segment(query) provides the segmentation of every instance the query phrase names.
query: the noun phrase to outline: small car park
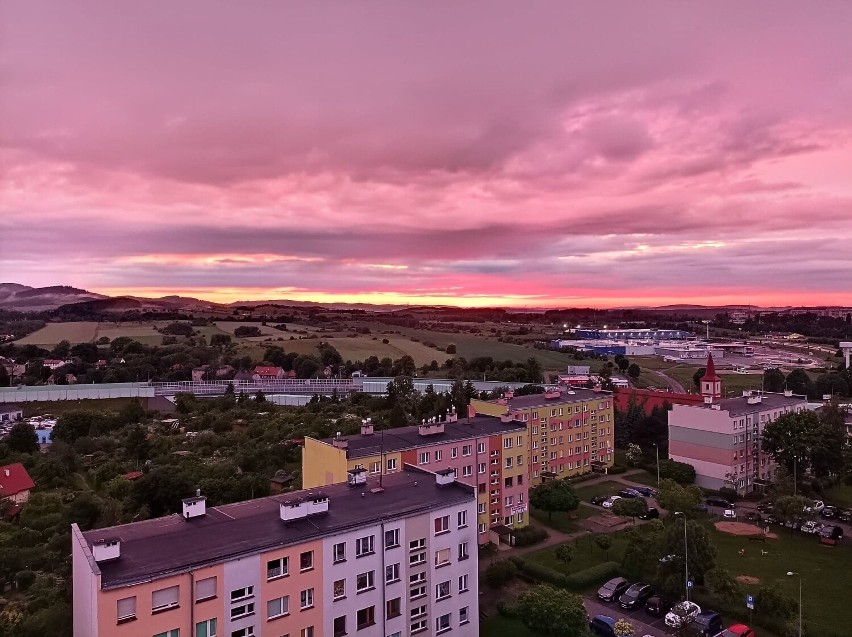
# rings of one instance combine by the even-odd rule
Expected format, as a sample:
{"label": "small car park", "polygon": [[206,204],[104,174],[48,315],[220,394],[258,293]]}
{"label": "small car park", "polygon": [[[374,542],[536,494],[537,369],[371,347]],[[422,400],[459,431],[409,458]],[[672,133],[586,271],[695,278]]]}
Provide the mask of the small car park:
{"label": "small car park", "polygon": [[634,486],[633,489],[645,497],[656,497],[657,493],[657,490],[651,487],[647,486]]}
{"label": "small car park", "polygon": [[610,498],[608,497],[610,496],[602,495],[595,495],[597,496],[593,496],[590,500],[591,504],[597,505],[601,505]]}
{"label": "small car park", "polygon": [[646,613],[658,617],[662,617],[666,615],[671,608],[672,604],[665,598],[661,596],[653,596],[646,601],[645,608]]}
{"label": "small car park", "polygon": [[820,512],[820,516],[825,519],[833,519],[837,517],[839,513],[837,507],[828,505],[823,508],[824,509]]}
{"label": "small car park", "polygon": [[625,579],[620,577],[612,579],[599,588],[597,592],[597,597],[604,601],[613,601],[615,600],[630,587],[630,583]]}
{"label": "small car park", "polygon": [[727,500],[723,498],[717,497],[709,497],[704,500],[708,506],[712,506],[730,509],[733,505]]}
{"label": "small car park", "polygon": [[624,498],[630,498],[630,499],[643,497],[642,495],[638,490],[631,488],[626,488],[619,491],[618,495]]}
{"label": "small car park", "polygon": [[629,609],[639,608],[643,607],[645,603],[653,594],[653,590],[651,586],[644,583],[640,582],[632,585],[619,597],[619,603],[622,608]]}
{"label": "small car park", "polygon": [[643,520],[658,519],[660,516],[659,510],[657,508],[651,507],[646,512],[638,517]]}
{"label": "small car park", "polygon": [[697,615],[701,612],[701,608],[693,602],[684,600],[674,605],[670,611],[665,615],[665,625],[671,628],[680,628],[687,624],[691,623]]}
{"label": "small car park", "polygon": [[689,632],[699,637],[712,637],[717,634],[723,628],[723,624],[721,616],[718,612],[708,610],[704,610],[696,615],[689,627]]}
{"label": "small car park", "polygon": [[596,615],[589,621],[589,627],[592,633],[601,637],[615,637],[615,631],[614,627],[616,622],[615,618],[605,615]]}
{"label": "small car park", "polygon": [[616,496],[612,496],[602,503],[603,507],[608,509],[613,507],[612,506],[620,499],[622,499],[621,496],[615,495]]}

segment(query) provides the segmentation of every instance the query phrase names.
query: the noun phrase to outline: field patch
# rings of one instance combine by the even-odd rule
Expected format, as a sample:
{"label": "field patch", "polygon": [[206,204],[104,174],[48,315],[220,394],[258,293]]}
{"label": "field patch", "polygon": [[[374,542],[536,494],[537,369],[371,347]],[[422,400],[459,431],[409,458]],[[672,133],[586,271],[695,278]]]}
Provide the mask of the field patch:
{"label": "field patch", "polygon": [[54,346],[63,340],[69,341],[72,345],[91,342],[95,337],[99,323],[95,322],[68,322],[64,323],[49,323],[43,328],[14,342],[18,345],[26,345],[30,344],[42,346]]}

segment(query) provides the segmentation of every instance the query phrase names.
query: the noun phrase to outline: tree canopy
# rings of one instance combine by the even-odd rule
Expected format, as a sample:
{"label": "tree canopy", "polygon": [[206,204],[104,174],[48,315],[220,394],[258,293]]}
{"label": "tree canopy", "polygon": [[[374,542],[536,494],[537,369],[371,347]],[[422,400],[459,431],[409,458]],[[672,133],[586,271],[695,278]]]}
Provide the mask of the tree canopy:
{"label": "tree canopy", "polygon": [[547,585],[538,585],[525,592],[519,599],[517,607],[518,614],[526,626],[535,633],[549,637],[583,637],[587,635],[586,613],[582,597],[566,590]]}
{"label": "tree canopy", "polygon": [[553,512],[569,512],[575,510],[579,506],[580,500],[573,488],[569,483],[563,480],[548,480],[530,489],[529,498],[531,506],[547,512],[550,520]]}

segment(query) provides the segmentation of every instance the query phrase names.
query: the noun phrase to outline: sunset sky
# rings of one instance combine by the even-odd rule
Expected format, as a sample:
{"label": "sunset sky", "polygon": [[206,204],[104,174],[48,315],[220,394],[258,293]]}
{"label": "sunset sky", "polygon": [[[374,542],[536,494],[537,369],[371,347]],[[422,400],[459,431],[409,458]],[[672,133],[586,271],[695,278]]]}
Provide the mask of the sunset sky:
{"label": "sunset sky", "polygon": [[279,298],[303,300],[522,306],[653,305],[671,303],[852,305],[852,1],[820,2],[488,2],[168,1],[0,2],[0,280],[36,286],[67,284],[108,294],[189,295],[216,301]]}

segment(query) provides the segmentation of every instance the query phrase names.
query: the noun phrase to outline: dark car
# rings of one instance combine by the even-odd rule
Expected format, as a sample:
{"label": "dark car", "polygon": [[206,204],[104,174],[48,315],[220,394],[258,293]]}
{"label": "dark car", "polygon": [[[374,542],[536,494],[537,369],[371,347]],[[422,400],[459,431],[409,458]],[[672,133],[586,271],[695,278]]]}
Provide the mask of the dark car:
{"label": "dark car", "polygon": [[631,609],[643,606],[647,599],[653,595],[653,590],[651,586],[640,582],[632,585],[619,597],[619,603],[622,608]]}
{"label": "dark car", "polygon": [[663,617],[668,613],[672,606],[672,603],[667,599],[661,596],[652,596],[645,602],[645,610],[648,614],[659,617]]}
{"label": "dark car", "polygon": [[710,497],[705,499],[705,501],[708,506],[712,506],[726,508],[732,508],[734,505],[727,500],[723,498],[717,497]]}
{"label": "dark car", "polygon": [[770,514],[765,517],[763,521],[767,524],[776,525],[780,524],[781,523],[779,519],[775,516]]}
{"label": "dark car", "polygon": [[626,488],[619,491],[618,495],[624,498],[638,498],[643,496],[638,490],[631,488]]}
{"label": "dark car", "polygon": [[819,531],[819,535],[822,537],[831,539],[837,541],[842,540],[844,535],[842,527],[834,525],[824,525],[822,529]]}
{"label": "dark car", "polygon": [[757,510],[762,513],[770,513],[774,511],[774,505],[770,502],[765,502],[767,503],[762,503],[758,505]]}
{"label": "dark car", "polygon": [[825,506],[821,512],[820,511],[820,516],[826,519],[835,519],[838,515],[838,511],[837,507],[833,506]]}
{"label": "dark car", "polygon": [[640,519],[645,520],[655,519],[660,518],[659,509],[651,507],[646,512],[639,516]]}
{"label": "dark car", "polygon": [[837,517],[840,521],[847,522],[847,523],[852,522],[852,509],[844,509],[839,511]]}
{"label": "dark car", "polygon": [[690,633],[702,637],[714,637],[723,629],[723,625],[721,615],[715,611],[705,610],[698,614],[689,626]]}
{"label": "dark car", "polygon": [[599,588],[597,594],[598,598],[604,601],[614,601],[624,592],[630,587],[630,583],[625,579],[620,577],[612,579]]}
{"label": "dark car", "polygon": [[651,487],[647,486],[634,486],[633,489],[645,497],[655,497],[657,494],[657,490]]}
{"label": "dark car", "polygon": [[596,495],[591,498],[590,502],[595,505],[600,505],[604,503],[609,497],[610,496],[602,495]]}
{"label": "dark car", "polygon": [[603,637],[615,637],[615,631],[614,627],[616,622],[614,618],[604,615],[597,615],[590,620],[589,625],[590,630],[596,635]]}

